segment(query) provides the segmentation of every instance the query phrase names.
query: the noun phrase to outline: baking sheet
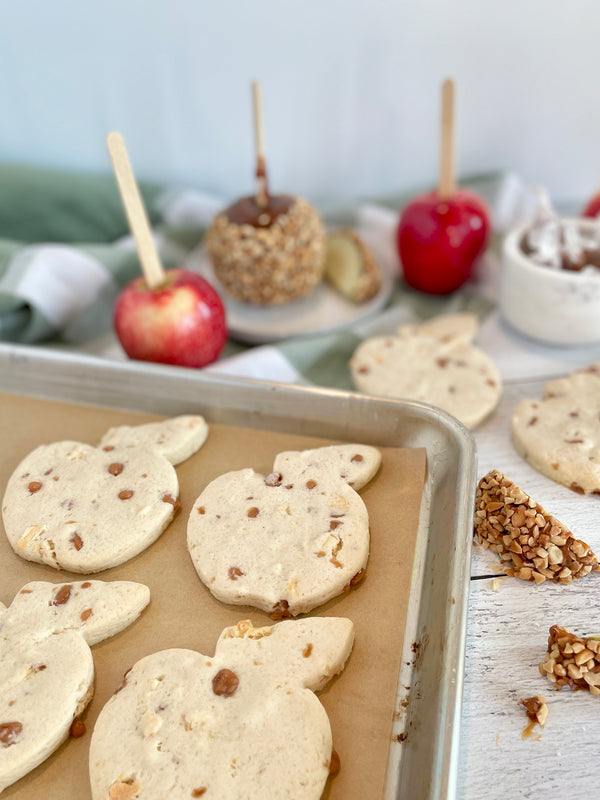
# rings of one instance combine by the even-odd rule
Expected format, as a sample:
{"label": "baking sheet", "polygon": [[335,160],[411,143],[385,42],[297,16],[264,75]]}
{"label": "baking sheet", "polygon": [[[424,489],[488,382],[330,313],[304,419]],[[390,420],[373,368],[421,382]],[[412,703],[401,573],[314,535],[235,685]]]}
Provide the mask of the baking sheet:
{"label": "baking sheet", "polygon": [[241,418],[247,427],[388,446],[427,449],[427,474],[422,498],[403,653],[383,797],[387,800],[452,800],[456,793],[458,754],[471,551],[472,513],[477,473],[474,438],[451,416],[422,403],[370,397],[349,392],[302,387],[212,375],[193,370],[135,362],[111,363],[87,356],[0,343],[0,385],[4,390],[38,396],[140,410],[166,415],[197,412],[200,405],[210,423],[239,424]]}
{"label": "baking sheet", "polygon": [[[215,600],[198,580],[186,548],[186,522],[194,500],[208,482],[225,471],[251,466],[268,475],[277,451],[303,449],[331,443],[324,439],[212,424],[206,446],[177,469],[180,482],[181,512],[156,544],[130,562],[93,576],[105,580],[135,580],[150,586],[152,602],[140,620],[113,640],[92,648],[96,667],[95,697],[83,718],[88,732],[80,739],[68,741],[51,759],[5,792],[5,797],[35,800],[88,799],[87,749],[97,713],[119,685],[126,670],[142,656],[169,647],[192,648],[211,656],[221,629],[249,617],[256,625],[273,624],[267,615],[249,607],[227,606]],[[424,449],[384,448],[381,471],[361,493],[370,512],[371,551],[366,578],[355,588],[317,610],[318,615],[348,616],[355,624],[355,647],[344,672],[321,695],[332,725],[335,746],[343,767],[324,795],[334,800],[355,796],[382,796],[394,709],[425,466]],[[0,430],[5,456],[0,467],[0,485],[5,486],[11,471],[37,445],[66,438],[96,444],[106,429],[118,424],[135,424],[155,418],[147,415],[53,402],[7,394],[0,396]],[[25,582],[32,580],[69,581],[84,578],[25,561],[15,555],[4,536],[0,541],[0,561],[3,565],[1,599],[7,606]]]}

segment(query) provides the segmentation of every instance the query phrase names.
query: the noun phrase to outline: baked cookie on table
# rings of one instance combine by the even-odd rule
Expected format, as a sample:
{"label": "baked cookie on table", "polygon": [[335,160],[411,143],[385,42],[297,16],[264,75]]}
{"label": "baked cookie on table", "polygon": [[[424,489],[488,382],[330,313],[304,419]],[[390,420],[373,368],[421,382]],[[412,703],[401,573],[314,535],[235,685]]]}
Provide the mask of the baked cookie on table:
{"label": "baked cookie on table", "polygon": [[547,382],[541,399],[527,399],[518,404],[512,415],[512,439],[515,448],[520,455],[542,474],[580,494],[600,494],[600,361],[587,368],[577,370],[568,376]]}
{"label": "baked cookie on table", "polygon": [[199,577],[212,594],[221,602],[256,606],[278,619],[307,612],[341,593],[363,577],[369,554],[369,522],[367,508],[357,492],[376,474],[381,462],[381,454],[376,448],[359,444],[346,444],[301,451],[282,452],[276,456],[271,474],[265,476],[249,468],[223,474],[208,484],[196,501],[189,516],[187,538],[189,552]]}
{"label": "baked cookie on table", "polygon": [[318,617],[280,622],[272,626],[254,628],[248,619],[222,631],[213,657],[185,649],[166,650],[144,657],[128,672],[123,686],[102,709],[93,731],[89,758],[92,800],[164,800],[169,797],[241,800],[320,800],[333,762],[333,738],[327,714],[315,694],[342,670],[353,646],[353,623],[346,618]]}
{"label": "baked cookie on table", "polygon": [[15,553],[24,559],[77,573],[90,574],[121,564],[144,550],[160,536],[172,519],[178,506],[179,484],[172,462],[178,463],[201,447],[206,437],[206,425],[202,418],[184,417],[146,425],[110,429],[98,447],[75,441],[63,441],[39,446],[22,460],[8,481],[2,505],[2,513],[6,535]]}
{"label": "baked cookie on table", "polygon": [[501,396],[501,377],[495,364],[484,352],[471,343],[477,331],[477,318],[468,312],[454,315],[443,315],[421,325],[406,325],[400,327],[396,336],[379,336],[364,340],[356,349],[350,361],[350,367],[353,383],[358,391],[370,394],[424,402],[438,407],[451,414],[469,428],[476,428],[495,408]]}
{"label": "baked cookie on table", "polygon": [[32,582],[22,588],[7,609],[0,603],[0,792],[42,763],[68,737],[72,726],[91,700],[93,693],[94,667],[90,646],[118,633],[135,621],[150,600],[150,593],[145,585],[129,582],[86,581],[63,584]]}

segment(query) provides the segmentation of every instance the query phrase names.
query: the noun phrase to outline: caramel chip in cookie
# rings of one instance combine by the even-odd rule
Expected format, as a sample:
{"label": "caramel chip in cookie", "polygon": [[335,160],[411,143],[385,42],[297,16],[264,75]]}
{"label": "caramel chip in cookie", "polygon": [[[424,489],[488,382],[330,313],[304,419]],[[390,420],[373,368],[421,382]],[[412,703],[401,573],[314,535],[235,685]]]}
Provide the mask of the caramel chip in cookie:
{"label": "caramel chip in cookie", "polygon": [[221,632],[214,657],[183,649],[164,650],[145,657],[131,668],[123,687],[108,701],[97,719],[90,747],[90,776],[93,800],[128,797],[138,800],[164,800],[169,797],[242,798],[246,800],[274,800],[278,798],[320,800],[332,760],[332,732],[325,710],[314,693],[342,670],[353,646],[353,623],[346,618],[318,617],[280,622],[272,626],[254,628],[247,619]]}
{"label": "caramel chip in cookie", "polygon": [[481,350],[470,342],[474,334],[472,314],[442,316],[420,326],[401,326],[397,336],[379,336],[364,340],[355,351],[350,362],[353,383],[357,390],[370,394],[424,402],[438,407],[456,417],[468,428],[475,428],[495,409],[501,394],[501,377],[493,361]]}
{"label": "caramel chip in cookie", "polygon": [[22,588],[8,608],[0,607],[0,792],[28,773],[49,756],[68,736],[73,722],[80,716],[93,695],[94,666],[90,646],[121,631],[133,622],[148,603],[150,597],[148,588],[138,583],[86,581],[60,584],[33,581]]}
{"label": "caramel chip in cookie", "polygon": [[216,598],[226,603],[251,605],[269,612],[275,620],[307,612],[341,593],[363,577],[369,554],[369,525],[367,509],[357,492],[378,470],[382,458],[378,449],[365,445],[351,444],[280,453],[275,459],[272,472],[265,476],[249,468],[221,475],[210,483],[195,502],[188,521],[188,548],[199,577]]}
{"label": "caramel chip in cookie", "polygon": [[580,494],[600,494],[600,362],[586,369],[578,370],[566,377],[550,381],[545,385],[542,399],[525,399],[515,408],[512,418],[512,441],[517,452],[537,470],[548,477]]}

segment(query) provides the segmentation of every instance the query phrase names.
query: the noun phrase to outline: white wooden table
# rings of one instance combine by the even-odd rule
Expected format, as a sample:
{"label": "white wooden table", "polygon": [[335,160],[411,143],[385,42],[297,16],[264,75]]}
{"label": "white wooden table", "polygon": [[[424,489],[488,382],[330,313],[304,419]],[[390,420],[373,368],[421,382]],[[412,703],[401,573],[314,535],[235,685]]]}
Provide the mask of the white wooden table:
{"label": "white wooden table", "polygon": [[[554,691],[549,681],[539,673],[538,664],[545,654],[549,627],[557,623],[580,635],[600,633],[600,573],[593,573],[569,586],[545,582],[539,586],[513,578],[501,576],[498,557],[479,546],[473,548],[471,590],[469,607],[464,698],[461,730],[457,800],[513,800],[520,798],[551,800],[566,797],[600,798],[600,699],[586,692]],[[504,377],[503,399],[493,416],[475,432],[478,450],[478,477],[496,467],[600,554],[600,499],[596,496],[581,496],[545,477],[528,465],[512,447],[510,433],[511,412],[521,399],[539,397],[546,380],[600,360],[600,345],[575,349],[547,348],[530,342],[509,330],[495,313],[483,326],[478,342],[496,361]],[[538,694],[546,698],[549,711],[544,729],[536,725],[531,738],[521,737],[528,720],[519,700]]]}

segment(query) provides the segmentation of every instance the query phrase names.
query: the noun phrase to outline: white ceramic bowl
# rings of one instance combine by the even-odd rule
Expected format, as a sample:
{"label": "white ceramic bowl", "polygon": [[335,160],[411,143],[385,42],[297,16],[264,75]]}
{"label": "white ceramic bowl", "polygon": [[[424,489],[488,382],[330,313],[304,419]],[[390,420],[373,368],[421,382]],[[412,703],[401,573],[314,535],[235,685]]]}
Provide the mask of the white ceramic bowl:
{"label": "white ceramic bowl", "polygon": [[[574,345],[594,343],[600,341],[600,269],[579,272],[552,268],[534,263],[521,249],[520,243],[528,226],[522,226],[511,231],[505,238],[503,245],[500,285],[500,309],[506,320],[518,331],[541,342],[556,345]],[[597,229],[598,221],[581,219],[577,221],[582,231]]]}

